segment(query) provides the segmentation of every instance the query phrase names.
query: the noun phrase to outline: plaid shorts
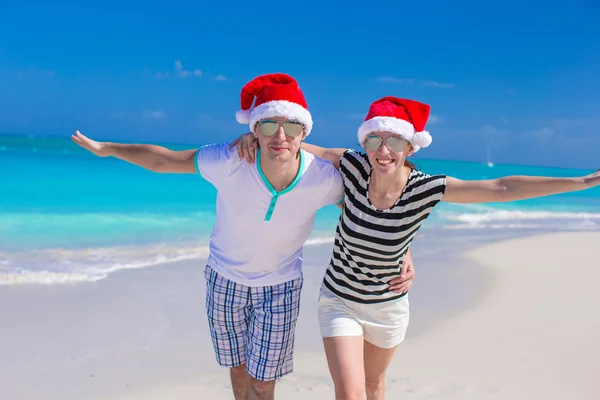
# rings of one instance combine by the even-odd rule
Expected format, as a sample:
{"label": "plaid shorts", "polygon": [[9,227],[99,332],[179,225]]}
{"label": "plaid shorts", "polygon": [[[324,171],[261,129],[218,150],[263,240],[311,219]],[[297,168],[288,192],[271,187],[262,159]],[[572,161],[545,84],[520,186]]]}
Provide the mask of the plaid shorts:
{"label": "plaid shorts", "polygon": [[303,281],[301,277],[278,285],[262,287],[248,287],[229,280],[215,272],[210,266],[206,266],[205,275],[207,282],[206,305],[208,320],[217,361],[223,367],[234,367],[246,363],[246,368],[251,377],[261,381],[269,381],[285,376],[293,371],[293,355],[296,323],[299,315],[300,295]]}

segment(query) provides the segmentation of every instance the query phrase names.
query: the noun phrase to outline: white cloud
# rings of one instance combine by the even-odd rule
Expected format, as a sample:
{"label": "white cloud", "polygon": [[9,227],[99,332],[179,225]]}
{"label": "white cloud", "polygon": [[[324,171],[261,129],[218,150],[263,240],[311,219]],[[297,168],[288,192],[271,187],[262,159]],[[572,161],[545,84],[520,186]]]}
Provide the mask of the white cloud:
{"label": "white cloud", "polygon": [[217,120],[216,119],[213,115],[205,114],[200,114],[197,119],[198,124],[204,125],[203,124],[209,125],[215,122]]}
{"label": "white cloud", "polygon": [[552,120],[551,123],[552,126],[558,129],[588,128],[600,126],[600,121],[595,119],[589,118],[558,118]]}
{"label": "white cloud", "polygon": [[110,112],[109,115],[110,118],[119,119],[138,119],[140,118],[157,120],[167,118],[167,113],[161,110],[154,110],[146,109],[141,112],[128,112],[118,111]]}
{"label": "white cloud", "polygon": [[[362,120],[366,117],[366,113],[352,113],[344,115],[346,118],[354,120]],[[441,117],[440,117],[436,115],[430,115],[428,121],[428,123],[433,123],[431,124],[440,123],[444,121]]]}
{"label": "white cloud", "polygon": [[[190,70],[184,69],[183,65],[181,61],[182,60],[176,60],[174,64],[175,75],[181,78],[186,78],[192,76],[192,75],[197,76],[201,76],[202,74],[201,70],[194,70],[193,72]],[[161,73],[157,74],[157,77],[160,78],[168,77],[169,73],[167,72],[165,73]]]}
{"label": "white cloud", "polygon": [[426,80],[421,83],[425,86],[437,88],[454,88],[455,85],[451,83],[444,83],[431,80]]}
{"label": "white cloud", "polygon": [[[171,76],[182,78],[196,77],[198,78],[204,76],[202,69],[196,68],[191,69],[184,68],[182,61],[178,59],[174,63],[174,70],[171,72],[159,72],[154,75],[156,78],[161,79],[167,78]],[[224,81],[228,80],[226,76],[221,74],[217,74],[213,80],[220,81]]]}
{"label": "white cloud", "polygon": [[418,83],[426,87],[441,88],[453,88],[456,86],[451,83],[444,83],[432,80],[424,80],[418,81],[414,79],[410,78],[403,78],[388,76],[383,76],[376,79],[380,82],[389,83],[411,84]]}
{"label": "white cloud", "polygon": [[540,129],[532,131],[528,131],[523,134],[527,136],[541,142],[546,142],[555,137],[556,131],[551,128],[545,127]]}
{"label": "white cloud", "polygon": [[141,113],[143,118],[152,119],[162,119],[166,117],[167,115],[164,111],[158,110],[145,110]]}
{"label": "white cloud", "polygon": [[184,78],[191,76],[191,71],[183,69],[183,66],[181,60],[176,60],[175,63],[175,69],[179,77]]}
{"label": "white cloud", "polygon": [[409,79],[393,77],[389,76],[385,76],[377,78],[378,81],[388,83],[406,83],[410,84],[414,83],[414,79]]}
{"label": "white cloud", "polygon": [[510,135],[510,131],[503,129],[499,129],[491,125],[487,124],[480,128],[478,134],[484,138],[487,145],[500,146],[506,145],[508,143]]}
{"label": "white cloud", "polygon": [[26,69],[18,69],[15,71],[15,75],[19,77],[30,76],[38,76],[50,78],[54,78],[55,76],[55,72],[51,70],[37,69],[31,66],[30,66]]}
{"label": "white cloud", "polygon": [[501,132],[498,129],[488,124],[485,124],[480,130],[480,132],[484,135],[488,136],[492,136],[498,134],[498,132]]}
{"label": "white cloud", "polygon": [[121,112],[111,112],[110,115],[111,118],[117,118],[115,119],[125,118],[127,115],[127,113]]}

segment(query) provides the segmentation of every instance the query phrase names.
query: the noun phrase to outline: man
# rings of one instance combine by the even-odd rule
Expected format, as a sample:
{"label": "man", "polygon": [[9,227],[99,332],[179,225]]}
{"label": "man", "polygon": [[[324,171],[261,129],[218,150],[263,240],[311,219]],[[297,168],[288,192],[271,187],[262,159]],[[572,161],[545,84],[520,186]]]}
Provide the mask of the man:
{"label": "man", "polygon": [[[198,173],[218,189],[216,223],[210,239],[210,253],[205,272],[207,283],[206,305],[210,329],[217,360],[221,366],[229,367],[235,400],[273,399],[275,380],[292,372],[295,329],[298,316],[302,283],[302,249],[312,229],[316,211],[326,205],[339,204],[344,195],[341,176],[330,163],[300,150],[301,141],[312,131],[313,121],[303,94],[295,80],[285,74],[268,74],[256,78],[245,85],[241,93],[242,109],[235,114],[238,122],[249,125],[260,145],[254,164],[246,163],[227,143],[208,145],[196,150],[173,151],[155,145],[96,142],[77,132],[72,138],[79,145],[100,156],[113,156],[159,173]],[[402,291],[412,285],[412,268],[405,279],[397,278]]]}

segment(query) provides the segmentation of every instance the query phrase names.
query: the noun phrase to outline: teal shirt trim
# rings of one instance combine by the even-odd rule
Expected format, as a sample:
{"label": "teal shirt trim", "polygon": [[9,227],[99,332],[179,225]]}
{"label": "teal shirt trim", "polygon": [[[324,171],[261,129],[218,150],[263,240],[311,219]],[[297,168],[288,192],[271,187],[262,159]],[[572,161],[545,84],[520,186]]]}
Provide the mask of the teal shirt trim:
{"label": "teal shirt trim", "polygon": [[265,221],[269,221],[271,219],[278,197],[282,195],[287,193],[293,189],[299,181],[303,173],[304,167],[304,156],[303,151],[300,151],[300,163],[298,172],[293,182],[286,188],[280,192],[277,192],[273,187],[264,174],[261,167],[261,163],[260,148],[257,152],[256,164],[258,172],[265,185],[271,194],[272,196],[271,202],[268,209],[265,217]]}
{"label": "teal shirt trim", "polygon": [[200,148],[193,154],[195,154],[194,157],[195,157],[194,160],[195,168],[198,174],[202,177],[202,175],[200,171],[198,162],[199,156]]}

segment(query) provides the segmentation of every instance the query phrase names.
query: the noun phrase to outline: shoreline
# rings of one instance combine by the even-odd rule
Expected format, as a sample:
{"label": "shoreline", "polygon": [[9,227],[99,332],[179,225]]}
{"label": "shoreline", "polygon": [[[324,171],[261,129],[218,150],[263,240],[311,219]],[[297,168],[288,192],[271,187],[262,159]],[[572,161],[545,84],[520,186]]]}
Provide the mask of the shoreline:
{"label": "shoreline", "polygon": [[[209,248],[208,237],[200,240],[188,240],[181,242],[146,242],[90,247],[55,247],[37,249],[31,248],[26,251],[12,251],[0,250],[0,288],[15,285],[66,285],[92,283],[112,278],[124,271],[160,267],[181,262],[201,262],[208,256]],[[600,226],[590,221],[583,221],[578,225],[569,224],[560,228],[554,227],[545,227],[541,224],[530,226],[526,224],[508,225],[493,225],[486,227],[459,226],[450,224],[438,225],[434,221],[432,225],[421,229],[412,246],[416,251],[418,257],[439,252],[430,245],[423,245],[421,237],[434,243],[433,247],[439,246],[447,249],[450,242],[456,247],[449,249],[453,255],[476,244],[488,243],[515,237],[525,237],[547,233],[572,232],[600,232]],[[315,229],[305,244],[305,248],[329,246],[334,242],[335,225],[329,229]]]}
{"label": "shoreline", "polygon": [[[487,244],[481,237],[472,237],[468,244],[449,234],[439,238],[417,237],[413,246],[417,276],[411,293],[411,321],[406,340],[399,348],[388,373],[388,395],[411,399],[505,399],[558,398],[579,390],[580,400],[599,388],[592,375],[599,364],[594,338],[600,335],[600,318],[594,319],[594,282],[600,277],[588,259],[600,237],[600,232],[539,233],[525,236],[513,231],[493,234],[499,239]],[[231,399],[227,370],[216,365],[204,310],[203,259],[115,273],[102,281],[71,285],[21,285],[0,287],[0,313],[3,324],[0,341],[0,397],[7,400],[144,399],[190,399],[205,395],[215,399]],[[305,249],[305,279],[296,345],[295,373],[279,382],[276,393],[283,398],[320,400],[331,398],[333,391],[318,329],[316,306],[318,290],[330,253],[330,245],[316,245]],[[581,271],[571,270],[565,276],[564,263],[568,261],[581,265]],[[546,296],[549,290],[560,290],[561,296]],[[554,255],[548,254],[547,248],[557,249]],[[528,376],[533,369],[538,377]]]}

